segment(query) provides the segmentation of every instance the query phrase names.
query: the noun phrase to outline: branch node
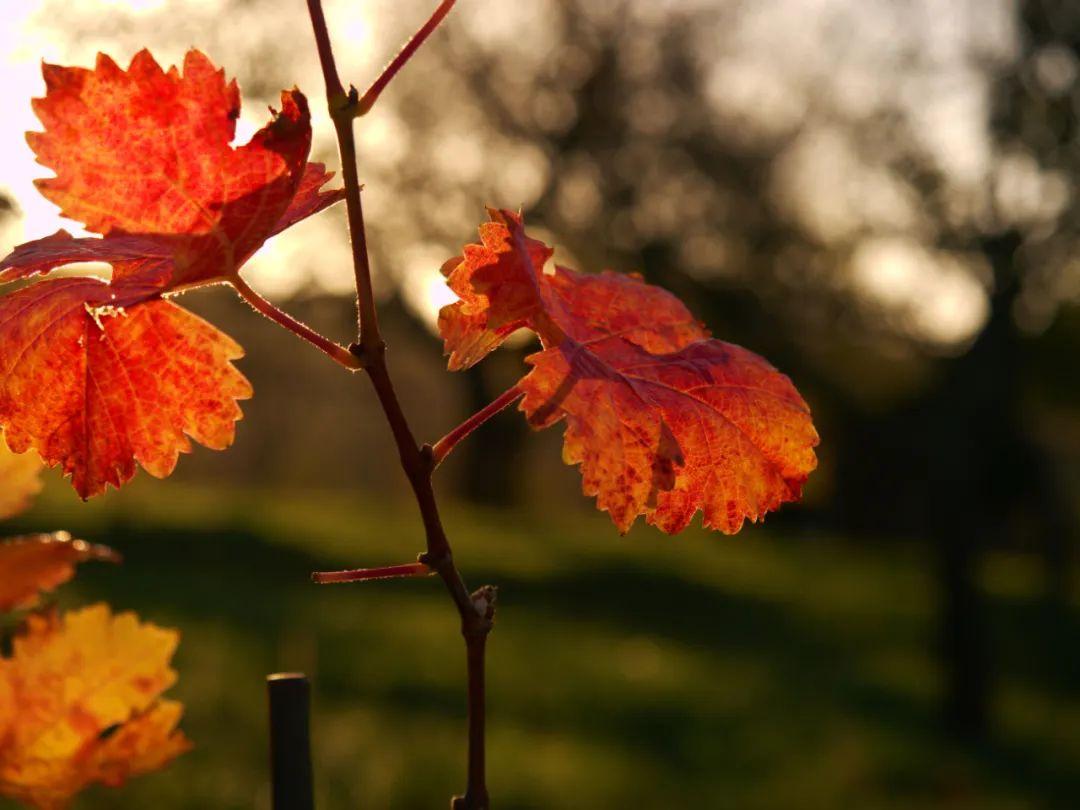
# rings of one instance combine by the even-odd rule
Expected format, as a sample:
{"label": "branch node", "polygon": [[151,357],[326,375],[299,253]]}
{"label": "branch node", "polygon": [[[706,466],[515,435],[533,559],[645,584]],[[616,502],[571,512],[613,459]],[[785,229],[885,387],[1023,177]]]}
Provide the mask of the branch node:
{"label": "branch node", "polygon": [[474,631],[485,634],[491,631],[495,614],[498,591],[497,586],[486,585],[481,587],[472,593],[470,599],[477,614],[481,619]]}
{"label": "branch node", "polygon": [[419,449],[420,457],[425,467],[426,474],[430,475],[438,465],[435,458],[434,449],[431,444],[425,443]]}
{"label": "branch node", "polygon": [[437,555],[429,551],[424,551],[417,556],[417,561],[429,567],[434,570],[439,571],[445,566],[452,564],[452,555],[448,552],[442,553]]}
{"label": "branch node", "polygon": [[386,352],[386,343],[380,339],[373,347],[369,347],[360,342],[351,343],[348,347],[348,351],[359,361],[359,367],[366,370],[375,364],[381,362]]}

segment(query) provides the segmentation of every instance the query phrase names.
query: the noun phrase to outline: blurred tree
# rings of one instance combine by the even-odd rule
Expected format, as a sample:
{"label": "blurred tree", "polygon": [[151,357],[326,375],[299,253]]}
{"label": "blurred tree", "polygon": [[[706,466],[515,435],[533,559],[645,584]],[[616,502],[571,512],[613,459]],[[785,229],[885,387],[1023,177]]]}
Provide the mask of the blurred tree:
{"label": "blurred tree", "polygon": [[[1053,483],[1053,460],[1033,436],[1025,370],[1057,308],[1076,297],[1077,175],[1078,9],[1064,0],[966,5],[947,14],[933,4],[906,15],[883,4],[835,3],[816,20],[797,14],[790,3],[584,3],[564,0],[543,4],[542,23],[529,23],[548,48],[499,49],[497,36],[462,23],[443,50],[457,91],[499,137],[541,152],[549,165],[526,210],[531,220],[551,229],[581,267],[635,269],[689,299],[720,334],[756,347],[799,380],[823,415],[824,459],[836,474],[834,516],[840,525],[874,534],[917,532],[939,549],[942,603],[940,639],[947,672],[944,713],[952,730],[970,739],[986,733],[992,667],[977,576],[981,550],[991,543],[1016,543],[1017,516],[1027,515],[1051,564],[1055,590],[1064,590],[1070,514]],[[780,31],[793,40],[782,43],[768,26],[784,10],[794,17]],[[815,63],[776,50],[805,51],[808,39],[821,50]],[[410,104],[400,107],[406,122],[438,114]],[[896,41],[878,42],[883,21]]]}

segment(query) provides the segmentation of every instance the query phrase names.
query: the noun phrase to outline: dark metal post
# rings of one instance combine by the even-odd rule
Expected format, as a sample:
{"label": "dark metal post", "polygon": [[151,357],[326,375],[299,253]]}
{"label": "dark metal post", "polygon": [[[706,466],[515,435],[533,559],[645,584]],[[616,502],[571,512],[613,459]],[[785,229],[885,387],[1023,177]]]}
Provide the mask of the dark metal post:
{"label": "dark metal post", "polygon": [[314,810],[313,786],[309,728],[310,698],[310,685],[306,676],[299,673],[278,673],[267,677],[269,699],[272,796],[274,810]]}

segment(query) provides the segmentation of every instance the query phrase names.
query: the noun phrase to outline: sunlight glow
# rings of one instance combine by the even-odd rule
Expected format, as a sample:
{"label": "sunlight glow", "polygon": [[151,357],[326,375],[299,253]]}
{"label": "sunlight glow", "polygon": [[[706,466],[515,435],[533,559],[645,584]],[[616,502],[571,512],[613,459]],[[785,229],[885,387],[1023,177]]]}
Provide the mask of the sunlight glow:
{"label": "sunlight glow", "polygon": [[901,312],[906,316],[908,331],[945,346],[955,344],[971,338],[982,326],[989,314],[986,291],[971,271],[946,254],[934,253],[913,241],[900,238],[886,237],[865,240],[857,249],[851,261],[852,281],[859,293],[889,310]]}
{"label": "sunlight glow", "polygon": [[417,247],[409,251],[402,258],[402,270],[403,278],[398,279],[404,301],[414,315],[430,327],[435,326],[440,308],[456,301],[457,297],[449,288],[440,270],[442,263],[452,256],[453,252],[444,247],[429,243]]}

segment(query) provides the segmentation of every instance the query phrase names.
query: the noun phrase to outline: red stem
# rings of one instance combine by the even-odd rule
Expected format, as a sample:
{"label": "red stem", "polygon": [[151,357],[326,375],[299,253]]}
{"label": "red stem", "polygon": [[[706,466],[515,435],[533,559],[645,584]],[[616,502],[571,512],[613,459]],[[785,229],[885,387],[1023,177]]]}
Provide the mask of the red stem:
{"label": "red stem", "polygon": [[369,87],[360,98],[356,111],[356,115],[364,115],[371,109],[383,90],[429,36],[439,25],[454,5],[457,0],[443,0],[423,26],[419,28],[389,64],[385,67],[380,75]]}
{"label": "red stem", "polygon": [[432,575],[436,572],[424,563],[417,562],[408,564],[372,568],[337,571],[317,572],[312,574],[312,580],[318,584],[345,583],[396,578],[415,577],[424,577]]}
{"label": "red stem", "polygon": [[524,392],[515,385],[504,392],[489,404],[456,427],[434,444],[431,451],[433,464],[437,467],[459,443],[492,417],[523,396]]}
{"label": "red stem", "polygon": [[321,0],[306,0],[313,26],[320,63],[322,70],[329,103],[332,109],[346,99],[345,93],[337,72],[325,18],[321,5]]}
{"label": "red stem", "polygon": [[[483,612],[474,603],[454,562],[450,545],[443,529],[431,481],[433,466],[429,450],[417,444],[399,401],[386,364],[384,343],[380,334],[371,281],[358,175],[356,149],[352,123],[360,106],[355,91],[344,97],[337,73],[320,0],[307,0],[327,89],[327,98],[339,145],[356,282],[359,321],[358,340],[350,349],[359,360],[374,388],[396,443],[402,468],[412,487],[424,525],[427,549],[419,560],[439,574],[459,613],[462,633],[468,646],[475,644],[474,637],[487,635],[491,628],[493,608],[489,600]],[[483,706],[484,687],[482,677],[478,680],[475,666],[469,666],[469,753],[470,763],[483,758],[484,717]],[[448,11],[452,3],[445,1],[373,86],[375,96]],[[454,805],[461,810],[488,810],[487,790],[483,782],[483,769],[470,766],[466,796]]]}
{"label": "red stem", "polygon": [[360,360],[346,348],[330,340],[301,322],[279,309],[260,295],[236,274],[231,280],[232,286],[251,307],[264,316],[313,345],[341,365],[351,370],[359,370],[362,366]]}
{"label": "red stem", "polygon": [[488,632],[466,638],[467,654],[469,715],[471,720],[469,731],[468,786],[465,796],[455,798],[452,804],[452,810],[468,810],[472,808],[489,808],[490,800],[486,787],[485,758],[485,655]]}

